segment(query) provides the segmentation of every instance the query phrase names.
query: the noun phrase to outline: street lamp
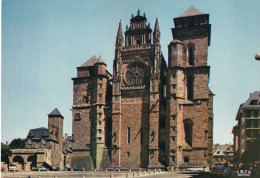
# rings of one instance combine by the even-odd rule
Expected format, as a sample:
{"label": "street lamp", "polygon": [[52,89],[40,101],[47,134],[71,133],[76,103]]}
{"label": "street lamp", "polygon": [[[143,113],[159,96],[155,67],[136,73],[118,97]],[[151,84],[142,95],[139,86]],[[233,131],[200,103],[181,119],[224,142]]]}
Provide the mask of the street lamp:
{"label": "street lamp", "polygon": [[257,53],[255,56],[256,61],[257,60],[260,60],[260,53]]}

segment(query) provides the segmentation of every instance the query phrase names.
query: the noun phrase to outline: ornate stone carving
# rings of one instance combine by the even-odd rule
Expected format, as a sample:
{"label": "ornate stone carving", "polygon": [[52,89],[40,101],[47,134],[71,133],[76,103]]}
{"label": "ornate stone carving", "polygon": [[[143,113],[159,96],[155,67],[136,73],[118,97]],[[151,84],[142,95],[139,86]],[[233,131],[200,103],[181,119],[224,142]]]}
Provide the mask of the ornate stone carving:
{"label": "ornate stone carving", "polygon": [[144,85],[146,83],[147,77],[147,67],[144,63],[138,62],[133,63],[129,64],[126,70],[124,80],[127,85],[133,86],[140,85]]}

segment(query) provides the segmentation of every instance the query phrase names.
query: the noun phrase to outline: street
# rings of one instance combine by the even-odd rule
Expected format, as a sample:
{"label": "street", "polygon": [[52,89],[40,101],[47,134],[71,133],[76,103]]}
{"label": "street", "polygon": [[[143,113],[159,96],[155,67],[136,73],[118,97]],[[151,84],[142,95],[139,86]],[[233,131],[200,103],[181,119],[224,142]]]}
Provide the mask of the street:
{"label": "street", "polygon": [[2,173],[1,177],[4,178],[10,178],[8,177],[17,178],[24,178],[28,177],[33,178],[45,178],[49,177],[56,178],[72,177],[77,178],[87,178],[85,177],[91,178],[100,177],[107,178],[111,178],[113,177],[118,178],[137,177],[158,178],[164,177],[165,178],[173,177],[178,178],[187,178],[192,177],[196,175],[189,172],[188,173],[184,172],[157,172],[155,173],[151,171],[150,173],[146,171],[147,172],[112,172],[100,171],[96,172],[92,171],[94,172],[26,172],[6,173]]}

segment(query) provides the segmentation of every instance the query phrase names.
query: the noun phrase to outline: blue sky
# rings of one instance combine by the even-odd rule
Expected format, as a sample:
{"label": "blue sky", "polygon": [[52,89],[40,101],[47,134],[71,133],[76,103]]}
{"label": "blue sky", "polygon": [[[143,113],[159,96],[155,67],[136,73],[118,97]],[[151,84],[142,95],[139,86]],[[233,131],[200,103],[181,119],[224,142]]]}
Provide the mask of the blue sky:
{"label": "blue sky", "polygon": [[253,59],[255,54],[260,52],[260,25],[259,21],[260,13],[260,0],[252,0],[248,1],[242,0],[189,0],[185,1],[175,0],[134,0],[130,1],[122,0],[33,0],[2,0],[2,62],[1,75],[2,81],[1,136],[2,142],[10,141],[15,138],[26,138],[30,129],[40,127],[47,127],[47,116],[56,106],[64,117],[64,133],[71,134],[72,114],[70,110],[72,105],[72,82],[71,78],[76,77],[76,67],[82,64],[93,55],[101,55],[107,64],[109,70],[112,74],[112,63],[114,56],[114,48],[118,24],[121,19],[124,32],[132,14],[136,15],[138,9],[145,14],[153,29],[156,17],[158,17],[161,34],[161,45],[164,56],[168,58],[167,46],[172,39],[171,30],[174,26],[172,19],[179,16],[192,5],[204,13],[210,14],[210,21],[212,25],[211,38],[211,44],[209,48],[208,63],[211,67],[210,80],[209,86],[216,95],[214,99],[214,143],[227,143],[232,142],[232,128],[235,124],[235,118],[239,105],[247,100],[251,91],[260,91],[260,62]]}

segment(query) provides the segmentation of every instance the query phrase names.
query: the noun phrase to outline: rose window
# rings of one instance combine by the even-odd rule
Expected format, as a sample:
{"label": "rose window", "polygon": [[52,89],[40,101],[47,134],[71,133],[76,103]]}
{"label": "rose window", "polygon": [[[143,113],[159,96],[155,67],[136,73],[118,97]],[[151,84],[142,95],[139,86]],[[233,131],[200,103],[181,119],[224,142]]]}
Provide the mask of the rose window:
{"label": "rose window", "polygon": [[147,72],[145,64],[141,63],[132,63],[134,64],[130,64],[127,68],[126,75],[126,83],[129,85],[144,85],[145,83],[146,78],[147,74]]}

